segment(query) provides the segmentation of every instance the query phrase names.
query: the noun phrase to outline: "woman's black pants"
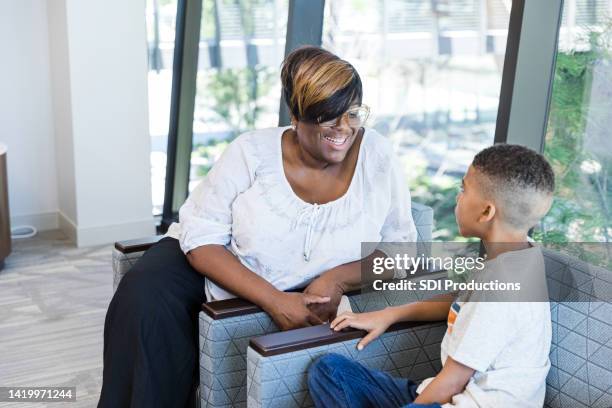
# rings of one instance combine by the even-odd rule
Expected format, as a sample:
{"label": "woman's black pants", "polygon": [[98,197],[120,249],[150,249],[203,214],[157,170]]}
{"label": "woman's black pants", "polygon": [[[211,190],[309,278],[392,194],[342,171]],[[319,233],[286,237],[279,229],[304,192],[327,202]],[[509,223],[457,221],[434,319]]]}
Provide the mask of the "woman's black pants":
{"label": "woman's black pants", "polygon": [[176,239],[163,238],[143,255],[121,281],[108,308],[104,331],[104,355],[103,384],[98,407],[108,408],[137,407],[192,407],[196,400],[195,391],[198,384],[198,314],[205,299],[204,288],[204,278],[190,266]]}

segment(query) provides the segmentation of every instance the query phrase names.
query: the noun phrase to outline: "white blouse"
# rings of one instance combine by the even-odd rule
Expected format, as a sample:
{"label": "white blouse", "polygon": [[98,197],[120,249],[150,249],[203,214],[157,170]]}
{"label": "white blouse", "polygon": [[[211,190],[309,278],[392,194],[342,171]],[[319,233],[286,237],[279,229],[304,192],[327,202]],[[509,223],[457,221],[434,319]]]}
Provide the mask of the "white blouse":
{"label": "white blouse", "polygon": [[[171,225],[166,236],[178,239],[184,253],[203,245],[212,244],[223,245],[237,257],[244,266],[267,280],[280,290],[302,287],[327,270],[362,258],[361,242],[415,242],[417,233],[411,213],[410,195],[390,142],[373,129],[365,129],[354,174],[346,194],[335,200],[324,204],[311,204],[298,197],[292,189],[284,173],[281,144],[281,136],[288,127],[252,131],[241,135],[231,142],[206,176],[190,195],[179,211],[179,222]],[[206,292],[208,299],[224,299],[236,297],[207,279]]]}

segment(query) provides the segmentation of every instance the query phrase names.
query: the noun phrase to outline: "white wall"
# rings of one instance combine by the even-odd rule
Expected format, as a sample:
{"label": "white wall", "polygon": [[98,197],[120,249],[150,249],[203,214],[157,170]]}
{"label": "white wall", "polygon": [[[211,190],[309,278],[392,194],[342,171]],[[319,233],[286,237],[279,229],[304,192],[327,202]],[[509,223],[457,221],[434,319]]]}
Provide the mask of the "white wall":
{"label": "white wall", "polygon": [[150,166],[149,162],[150,144],[147,113],[147,54],[144,1],[102,0],[0,0],[0,51],[3,55],[0,71],[0,133],[0,140],[9,146],[9,191],[13,225],[18,221],[36,221],[44,229],[60,226],[81,247],[154,234],[151,203]]}
{"label": "white wall", "polygon": [[68,31],[65,0],[48,0],[47,4],[48,28],[48,37],[50,65],[54,128],[56,146],[58,206],[57,210],[60,215],[60,219],[72,224],[77,223],[76,195],[73,136],[72,127],[72,108],[70,88],[70,74],[68,40]]}
{"label": "white wall", "polygon": [[[150,158],[150,141],[148,129],[147,90],[147,52],[144,1],[104,0],[54,0],[49,3],[50,39],[52,43],[52,66],[54,83],[61,88],[53,91],[57,115],[67,117],[65,126],[55,126],[59,137],[66,138],[66,143],[58,143],[58,154],[66,157],[65,162],[70,163],[69,147],[71,142],[74,180],[70,179],[70,169],[65,169],[66,179],[59,168],[59,185],[74,186],[75,217],[70,214],[70,202],[60,203],[60,224],[75,235],[79,245],[87,245],[107,240],[136,238],[154,233],[151,211]],[[63,47],[67,41],[67,52]]]}
{"label": "white wall", "polygon": [[51,96],[46,4],[45,0],[0,0],[0,142],[8,145],[9,202],[13,226],[24,224],[33,224],[42,229],[57,228],[58,195],[57,191],[55,149]]}

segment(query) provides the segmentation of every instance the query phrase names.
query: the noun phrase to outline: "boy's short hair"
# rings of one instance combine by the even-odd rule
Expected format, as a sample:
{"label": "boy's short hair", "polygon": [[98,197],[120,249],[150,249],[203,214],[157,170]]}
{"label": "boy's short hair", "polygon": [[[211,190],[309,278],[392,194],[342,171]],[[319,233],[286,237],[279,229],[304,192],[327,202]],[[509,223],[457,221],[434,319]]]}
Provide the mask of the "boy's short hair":
{"label": "boy's short hair", "polygon": [[522,230],[526,230],[534,226],[546,213],[550,207],[555,186],[554,174],[550,165],[542,155],[523,146],[507,144],[497,144],[483,150],[477,154],[473,160],[472,165],[480,174],[482,191],[486,196],[494,201],[501,214],[501,218],[510,226]]}

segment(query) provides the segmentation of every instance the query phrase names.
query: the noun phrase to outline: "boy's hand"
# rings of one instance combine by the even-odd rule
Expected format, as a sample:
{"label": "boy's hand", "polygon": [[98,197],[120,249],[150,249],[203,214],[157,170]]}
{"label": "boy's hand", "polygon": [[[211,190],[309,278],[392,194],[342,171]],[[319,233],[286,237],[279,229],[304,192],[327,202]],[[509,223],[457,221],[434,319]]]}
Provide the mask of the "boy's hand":
{"label": "boy's hand", "polygon": [[343,313],[334,319],[330,325],[333,330],[339,331],[347,327],[350,327],[367,331],[369,333],[357,344],[357,349],[361,350],[368,344],[386,331],[389,326],[395,322],[395,319],[389,309],[383,309],[385,310],[365,313],[357,313],[347,312]]}

